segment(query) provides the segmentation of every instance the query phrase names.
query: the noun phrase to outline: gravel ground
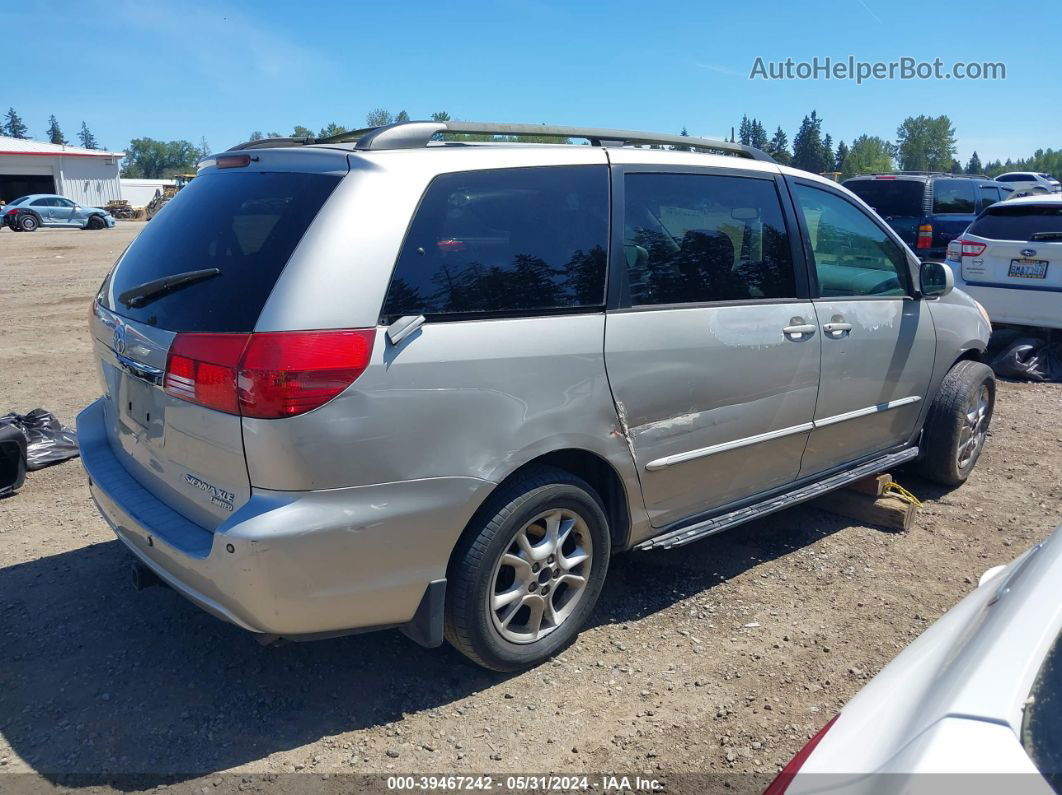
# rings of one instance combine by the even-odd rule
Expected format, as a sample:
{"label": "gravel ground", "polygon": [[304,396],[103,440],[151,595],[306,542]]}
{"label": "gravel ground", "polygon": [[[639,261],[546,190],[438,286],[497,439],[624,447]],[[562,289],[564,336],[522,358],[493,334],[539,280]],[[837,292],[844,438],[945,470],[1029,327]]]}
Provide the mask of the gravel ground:
{"label": "gravel ground", "polygon": [[[682,549],[623,555],[616,559],[595,615],[578,642],[558,659],[518,676],[480,671],[450,649],[424,650],[393,631],[268,649],[161,587],[138,593],[129,585],[129,557],[94,510],[77,461],[31,473],[23,490],[0,506],[0,789],[33,788],[61,783],[106,785],[117,774],[160,773],[198,793],[203,787],[278,788],[281,781],[256,774],[315,773],[285,780],[319,781],[339,773],[644,773],[659,778],[697,772],[728,774],[738,790],[768,778],[885,663],[974,586],[982,570],[1011,559],[1058,524],[1062,513],[1062,386],[1002,382],[990,441],[969,484],[950,493],[906,473],[900,481],[927,503],[910,532],[886,532],[808,507],[796,508]],[[91,297],[109,266],[142,225],[122,221],[114,231],[43,230],[30,235],[0,231],[0,411],[47,407],[68,424],[99,392],[85,329]]]}

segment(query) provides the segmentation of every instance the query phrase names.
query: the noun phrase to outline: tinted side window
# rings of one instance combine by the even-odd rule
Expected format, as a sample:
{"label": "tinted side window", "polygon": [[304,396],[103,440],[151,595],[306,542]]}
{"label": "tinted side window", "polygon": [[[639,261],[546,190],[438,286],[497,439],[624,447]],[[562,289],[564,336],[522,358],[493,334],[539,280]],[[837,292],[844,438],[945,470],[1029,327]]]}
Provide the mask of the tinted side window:
{"label": "tinted side window", "polygon": [[975,213],[976,194],[974,181],[964,179],[942,179],[934,181],[933,188],[934,201],[933,208],[933,213]]}
{"label": "tinted side window", "polygon": [[433,179],[411,224],[383,308],[383,316],[511,312],[602,306],[604,302],[608,222],[608,175],[606,165],[500,169],[445,174]]}
{"label": "tinted side window", "polygon": [[825,297],[838,296],[901,296],[906,294],[906,258],[904,253],[882,229],[849,200],[829,191],[796,184],[794,193],[806,223],[821,295]]}
{"label": "tinted side window", "polygon": [[995,186],[981,185],[982,199],[982,205],[987,206],[1000,200],[1000,196],[999,189]]}
{"label": "tinted side window", "polygon": [[794,273],[789,241],[775,184],[770,180],[715,175],[634,173],[625,176],[624,245],[631,305],[649,305],[795,297]]}
{"label": "tinted side window", "polygon": [[54,206],[53,200],[50,198],[43,198],[32,201],[29,206],[40,207],[49,207]]}

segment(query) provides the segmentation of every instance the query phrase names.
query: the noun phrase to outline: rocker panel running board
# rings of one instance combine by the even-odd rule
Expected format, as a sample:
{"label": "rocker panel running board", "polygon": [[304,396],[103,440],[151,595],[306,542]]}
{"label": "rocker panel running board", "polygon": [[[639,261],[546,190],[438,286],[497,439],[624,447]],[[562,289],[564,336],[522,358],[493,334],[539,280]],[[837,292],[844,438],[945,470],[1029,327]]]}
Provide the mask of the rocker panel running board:
{"label": "rocker panel running board", "polygon": [[814,498],[865,477],[876,474],[916,458],[920,452],[916,446],[877,458],[858,466],[806,485],[793,491],[680,528],[664,532],[635,545],[634,549],[643,550],[678,547],[717,533],[748,521],[762,517]]}

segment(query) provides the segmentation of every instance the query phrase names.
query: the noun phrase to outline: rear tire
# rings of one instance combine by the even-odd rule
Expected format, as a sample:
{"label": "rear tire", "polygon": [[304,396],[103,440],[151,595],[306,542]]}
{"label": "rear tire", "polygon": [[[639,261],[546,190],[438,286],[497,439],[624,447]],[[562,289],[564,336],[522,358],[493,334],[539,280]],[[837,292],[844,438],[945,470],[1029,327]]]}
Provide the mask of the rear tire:
{"label": "rear tire", "polygon": [[920,473],[928,479],[947,486],[959,486],[968,479],[983,449],[994,408],[996,385],[993,371],[982,363],[970,360],[964,360],[959,362],[947,373],[932,404],[924,427],[923,442],[924,457],[919,466]]}
{"label": "rear tire", "polygon": [[35,231],[39,228],[40,223],[36,216],[29,214],[20,215],[18,224],[20,231],[31,232]]}
{"label": "rear tire", "polygon": [[606,576],[611,547],[608,521],[599,496],[586,482],[561,469],[536,465],[492,496],[477,513],[451,558],[445,614],[445,635],[450,644],[474,662],[494,670],[508,672],[532,667],[560,652],[574,640],[594,607]]}

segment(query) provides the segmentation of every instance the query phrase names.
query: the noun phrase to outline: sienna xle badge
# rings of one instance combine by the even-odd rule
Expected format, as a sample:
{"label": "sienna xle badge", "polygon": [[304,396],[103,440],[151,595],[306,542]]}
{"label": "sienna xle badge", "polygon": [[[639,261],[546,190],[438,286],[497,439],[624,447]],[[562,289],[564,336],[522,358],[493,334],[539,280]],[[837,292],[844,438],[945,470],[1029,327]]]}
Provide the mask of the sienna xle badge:
{"label": "sienna xle badge", "polygon": [[[83,460],[98,508],[135,557],[138,582],[159,578],[209,612],[253,632],[301,639],[395,626],[426,646],[448,641],[476,662],[503,671],[540,663],[572,641],[595,606],[613,553],[681,545],[909,461],[937,481],[955,486],[967,478],[983,448],[996,394],[991,372],[981,361],[990,329],[982,309],[957,289],[947,266],[922,262],[859,198],[831,181],[778,165],[760,151],[727,142],[609,130],[456,122],[408,122],[322,140],[263,139],[211,157],[120,258],[98,293],[90,325],[104,393],[77,420]],[[462,132],[586,139],[591,146],[459,141]]]}

